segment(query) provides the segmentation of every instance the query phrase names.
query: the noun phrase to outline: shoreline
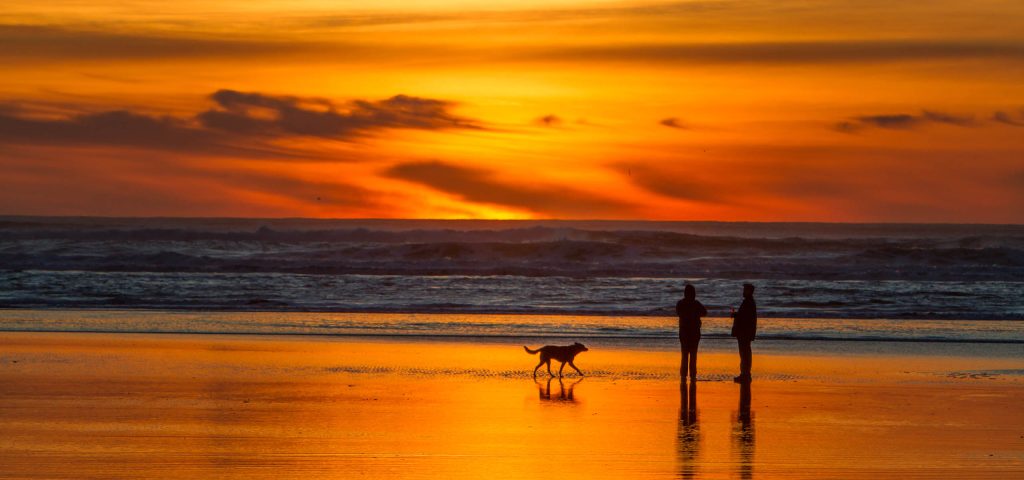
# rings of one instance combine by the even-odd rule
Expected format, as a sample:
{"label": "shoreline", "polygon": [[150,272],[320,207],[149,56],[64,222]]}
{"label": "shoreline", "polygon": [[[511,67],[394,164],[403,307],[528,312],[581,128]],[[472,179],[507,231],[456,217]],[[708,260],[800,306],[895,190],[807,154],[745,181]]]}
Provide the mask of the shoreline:
{"label": "shoreline", "polygon": [[[0,333],[48,333],[132,335],[186,335],[209,336],[221,335],[228,336],[275,337],[312,337],[367,339],[377,338],[386,339],[431,340],[457,342],[487,341],[505,339],[511,340],[524,339],[538,340],[543,339],[587,339],[603,341],[627,341],[631,340],[676,341],[673,336],[613,335],[603,336],[572,334],[515,334],[511,335],[495,334],[474,334],[470,335],[450,334],[376,333],[325,333],[303,332],[234,332],[212,331],[175,331],[85,330],[9,329],[0,328]],[[758,335],[757,340],[762,343],[769,342],[842,342],[865,343],[896,343],[991,345],[1024,345],[1024,340],[957,339],[901,338],[854,338],[832,337],[787,337]],[[733,337],[723,334],[702,334],[702,340],[723,340],[732,341]]]}
{"label": "shoreline", "polygon": [[[0,331],[0,342],[8,349],[0,358],[11,358],[17,347],[60,349],[63,345],[77,345],[86,349],[112,349],[129,354],[134,347],[172,348],[201,346],[212,352],[236,350],[225,345],[244,345],[241,351],[256,352],[265,351],[280,354],[305,345],[314,350],[341,351],[343,355],[321,360],[354,367],[348,371],[372,373],[381,369],[357,361],[365,355],[359,349],[374,351],[387,345],[406,352],[393,359],[385,359],[384,363],[394,370],[405,368],[428,375],[434,375],[421,367],[428,364],[442,373],[454,371],[443,353],[447,349],[463,350],[491,361],[489,369],[507,373],[526,365],[521,362],[526,356],[521,352],[523,343],[535,346],[542,344],[535,338],[504,337],[490,341],[469,337],[453,338],[440,337],[372,336],[280,334],[101,332],[48,332]],[[1004,371],[1003,378],[1013,380],[1016,376],[1024,384],[1024,357],[1004,355],[977,355],[973,350],[961,355],[932,350],[805,350],[768,347],[772,342],[754,341],[754,354],[763,366],[762,374],[807,377],[809,372],[819,373],[823,365],[841,377],[858,376],[858,371],[865,362],[873,364],[875,374],[902,376],[908,372],[896,366],[916,362],[933,366],[937,372],[953,373],[972,368]],[[652,347],[646,344],[626,343],[588,343],[592,350],[609,353],[612,360],[603,372],[623,378],[618,369],[631,373],[643,372],[642,378],[670,378],[678,367],[678,342],[671,348]],[[732,368],[736,345],[732,339],[718,342],[701,342],[701,363],[712,365],[715,376],[731,381],[723,375]],[[592,351],[583,356],[595,356]]]}
{"label": "shoreline", "polygon": [[[423,341],[498,342],[509,340],[554,343],[579,340],[607,344],[633,344],[658,349],[674,349],[678,346],[677,318],[667,317],[548,315],[428,314],[271,312],[242,312],[109,309],[0,309],[0,331],[184,334],[212,335],[221,334],[304,336],[311,337],[392,338]],[[758,344],[779,346],[794,345],[793,349],[820,349],[877,350],[880,343],[890,350],[911,349],[917,351],[932,349],[940,351],[972,350],[982,355],[989,350],[1024,356],[1024,321],[918,320],[871,319],[867,320],[778,318],[766,317],[759,321]],[[705,345],[732,342],[729,332],[731,318],[710,317],[704,319],[703,337]]]}

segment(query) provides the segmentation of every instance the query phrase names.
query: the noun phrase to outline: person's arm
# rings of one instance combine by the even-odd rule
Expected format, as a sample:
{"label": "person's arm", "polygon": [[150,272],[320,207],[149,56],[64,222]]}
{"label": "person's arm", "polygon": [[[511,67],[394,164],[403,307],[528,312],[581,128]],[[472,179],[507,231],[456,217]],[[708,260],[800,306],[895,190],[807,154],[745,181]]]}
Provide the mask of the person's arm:
{"label": "person's arm", "polygon": [[707,310],[703,304],[699,302],[697,302],[697,304],[699,308],[699,315],[700,317],[704,317],[708,314]]}

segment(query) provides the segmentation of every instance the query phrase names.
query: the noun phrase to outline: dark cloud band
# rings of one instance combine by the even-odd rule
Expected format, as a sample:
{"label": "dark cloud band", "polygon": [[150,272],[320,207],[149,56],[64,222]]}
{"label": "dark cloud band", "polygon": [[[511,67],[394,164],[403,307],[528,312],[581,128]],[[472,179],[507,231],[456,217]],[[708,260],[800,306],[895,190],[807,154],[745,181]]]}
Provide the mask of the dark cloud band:
{"label": "dark cloud band", "polygon": [[288,152],[273,145],[273,140],[282,137],[306,136],[345,141],[388,129],[440,130],[445,129],[482,129],[480,122],[451,113],[454,102],[403,95],[398,95],[382,100],[355,100],[340,104],[324,99],[273,95],[224,89],[210,95],[217,107],[200,113],[191,118],[153,115],[125,110],[75,114],[61,118],[34,118],[30,113],[14,108],[0,109],[0,143],[52,146],[88,145],[144,148],[173,151],[199,152],[253,156],[288,156]]}
{"label": "dark cloud band", "polygon": [[388,61],[396,59],[410,59],[454,62],[519,62],[681,64],[816,64],[991,59],[1003,61],[1024,61],[1024,43],[1011,41],[937,40],[884,40],[708,42],[616,43],[579,45],[568,43],[529,46],[493,44],[481,45],[426,43],[396,47],[393,42],[376,42],[365,37],[357,41],[314,41],[306,39],[267,39],[254,34],[213,36],[184,32],[174,35],[144,32],[113,33],[72,26],[31,26],[0,24],[0,58],[22,62],[151,60],[178,58],[300,58],[304,61]]}
{"label": "dark cloud band", "polygon": [[978,122],[971,116],[964,116],[928,110],[924,110],[919,114],[901,113],[857,116],[835,124],[834,129],[846,133],[852,133],[871,128],[898,130],[907,130],[930,124],[943,124],[961,127],[970,127],[977,126]]}

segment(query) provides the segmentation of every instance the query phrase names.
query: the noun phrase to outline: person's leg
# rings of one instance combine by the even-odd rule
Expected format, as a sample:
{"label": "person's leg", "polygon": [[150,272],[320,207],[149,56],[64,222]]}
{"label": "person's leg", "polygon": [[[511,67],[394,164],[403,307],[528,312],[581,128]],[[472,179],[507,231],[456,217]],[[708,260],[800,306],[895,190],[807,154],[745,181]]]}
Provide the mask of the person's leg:
{"label": "person's leg", "polygon": [[739,341],[739,345],[741,360],[741,375],[747,379],[751,378],[752,356],[751,343],[751,339],[744,339]]}
{"label": "person's leg", "polygon": [[688,348],[683,351],[680,370],[680,377],[684,379],[690,372],[688,367],[692,362],[692,353]]}
{"label": "person's leg", "polygon": [[749,374],[750,368],[750,341],[739,337],[737,337],[738,352],[740,357],[740,375],[733,379],[738,382],[746,381],[750,378]]}
{"label": "person's leg", "polygon": [[697,376],[697,355],[700,338],[696,337],[688,346],[689,352],[689,374],[691,379],[695,380]]}
{"label": "person's leg", "polygon": [[681,335],[679,339],[680,341],[681,360],[680,367],[680,378],[685,379],[687,374],[688,356],[687,344]]}

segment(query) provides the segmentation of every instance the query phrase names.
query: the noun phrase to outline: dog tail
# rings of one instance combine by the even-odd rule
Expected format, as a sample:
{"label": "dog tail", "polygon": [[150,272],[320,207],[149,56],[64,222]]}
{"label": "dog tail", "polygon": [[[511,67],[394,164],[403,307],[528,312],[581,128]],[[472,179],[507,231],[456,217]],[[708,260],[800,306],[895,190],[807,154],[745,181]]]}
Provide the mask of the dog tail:
{"label": "dog tail", "polygon": [[524,345],[523,347],[527,353],[532,354],[537,354],[539,351],[539,349],[535,350],[532,350],[527,347]]}

